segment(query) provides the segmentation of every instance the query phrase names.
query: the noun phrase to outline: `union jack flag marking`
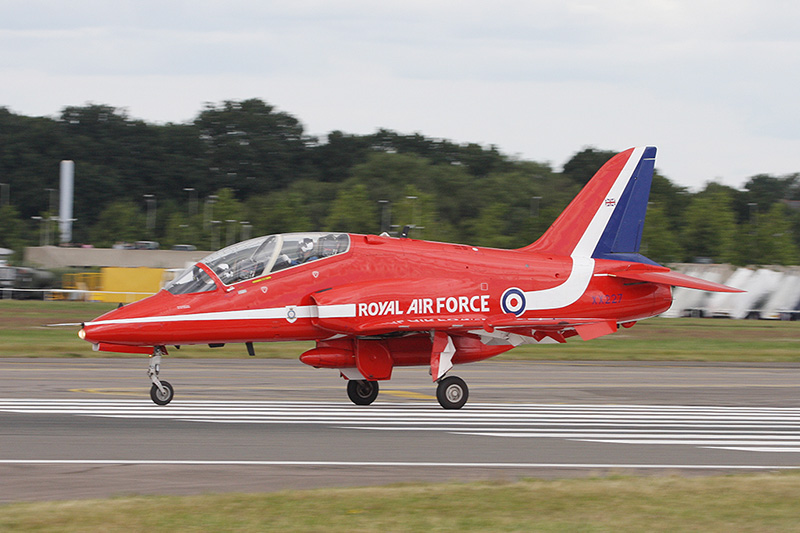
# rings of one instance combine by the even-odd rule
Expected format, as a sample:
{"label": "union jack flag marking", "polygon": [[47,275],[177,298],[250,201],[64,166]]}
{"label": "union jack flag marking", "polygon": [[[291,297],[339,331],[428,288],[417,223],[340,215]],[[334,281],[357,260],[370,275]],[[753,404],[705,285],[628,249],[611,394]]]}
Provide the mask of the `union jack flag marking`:
{"label": "union jack flag marking", "polygon": [[616,199],[612,198],[607,198],[605,201],[605,205],[608,207],[612,207],[616,205]]}

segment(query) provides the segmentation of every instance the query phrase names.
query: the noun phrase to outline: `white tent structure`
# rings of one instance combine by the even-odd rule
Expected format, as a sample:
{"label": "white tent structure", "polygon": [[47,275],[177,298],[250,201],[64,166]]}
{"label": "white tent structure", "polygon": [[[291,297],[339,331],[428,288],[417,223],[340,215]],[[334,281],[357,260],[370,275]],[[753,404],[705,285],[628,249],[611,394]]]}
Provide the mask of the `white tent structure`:
{"label": "white tent structure", "polygon": [[[742,295],[747,293],[713,293],[708,299],[706,303],[705,310],[707,316],[718,317],[731,317],[735,309],[740,306],[740,299]],[[750,278],[754,275],[755,271],[747,268],[739,268],[726,280],[725,284],[737,288],[747,290]]]}
{"label": "white tent structure", "polygon": [[730,318],[741,319],[752,317],[757,318],[760,310],[772,294],[780,290],[781,284],[784,274],[781,272],[765,268],[761,268],[753,274],[747,284],[742,288],[748,292],[742,293],[738,293],[739,298],[734,300],[736,305],[733,310]]}
{"label": "white tent structure", "polygon": [[[660,316],[674,318],[686,316],[704,316],[708,301],[714,293],[677,287],[673,289],[673,302],[669,310]],[[726,284],[734,271],[730,265],[691,265],[681,265],[673,266],[674,269],[688,275],[709,281]]]}
{"label": "white tent structure", "polygon": [[776,290],[769,296],[760,310],[760,319],[789,319],[800,303],[800,269],[794,267],[785,272]]}

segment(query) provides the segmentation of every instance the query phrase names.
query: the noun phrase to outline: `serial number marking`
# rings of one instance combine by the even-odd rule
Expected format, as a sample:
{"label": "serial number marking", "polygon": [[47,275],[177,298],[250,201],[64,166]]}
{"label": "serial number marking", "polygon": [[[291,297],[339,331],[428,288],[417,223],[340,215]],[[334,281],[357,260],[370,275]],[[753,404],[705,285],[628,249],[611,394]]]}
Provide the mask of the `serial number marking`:
{"label": "serial number marking", "polygon": [[621,303],[623,294],[622,296],[621,292],[616,294],[606,294],[598,296],[591,296],[593,305],[608,305]]}

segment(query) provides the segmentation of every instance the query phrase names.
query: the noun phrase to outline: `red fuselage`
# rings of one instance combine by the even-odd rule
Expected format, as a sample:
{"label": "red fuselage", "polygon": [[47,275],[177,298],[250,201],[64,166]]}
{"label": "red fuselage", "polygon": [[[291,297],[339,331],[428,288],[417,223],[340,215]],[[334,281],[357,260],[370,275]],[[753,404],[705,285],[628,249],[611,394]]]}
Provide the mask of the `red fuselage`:
{"label": "red fuselage", "polygon": [[[214,282],[214,290],[178,295],[164,290],[148,298],[110,312],[84,325],[83,337],[103,350],[149,352],[153,346],[307,340],[320,341],[323,349],[356,338],[402,333],[401,340],[386,338],[395,366],[430,363],[429,330],[439,329],[459,330],[455,363],[486,358],[514,347],[510,345],[489,347],[479,343],[473,330],[491,331],[493,322],[514,319],[541,319],[545,331],[551,318],[588,318],[628,323],[664,312],[672,304],[670,286],[621,279],[606,274],[619,266],[617,261],[595,260],[586,288],[576,300],[565,306],[508,313],[518,304],[513,295],[504,296],[511,287],[533,297],[563,285],[576,275],[572,258],[515,250],[504,250],[376,236],[351,235],[348,251],[226,285],[210,268],[201,265]],[[305,361],[316,366],[355,366],[348,356],[332,357]],[[476,349],[468,348],[471,338]]]}

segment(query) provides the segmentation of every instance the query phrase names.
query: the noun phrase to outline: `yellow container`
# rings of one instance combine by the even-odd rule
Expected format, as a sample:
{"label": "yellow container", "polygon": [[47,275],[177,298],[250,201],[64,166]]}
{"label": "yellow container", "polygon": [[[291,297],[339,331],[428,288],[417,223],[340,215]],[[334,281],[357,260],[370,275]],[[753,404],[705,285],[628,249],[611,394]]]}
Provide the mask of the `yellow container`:
{"label": "yellow container", "polygon": [[132,268],[128,267],[103,267],[100,274],[102,287],[101,292],[92,292],[90,298],[97,301],[129,303],[139,300],[156,293],[161,289],[165,269],[141,267]]}

